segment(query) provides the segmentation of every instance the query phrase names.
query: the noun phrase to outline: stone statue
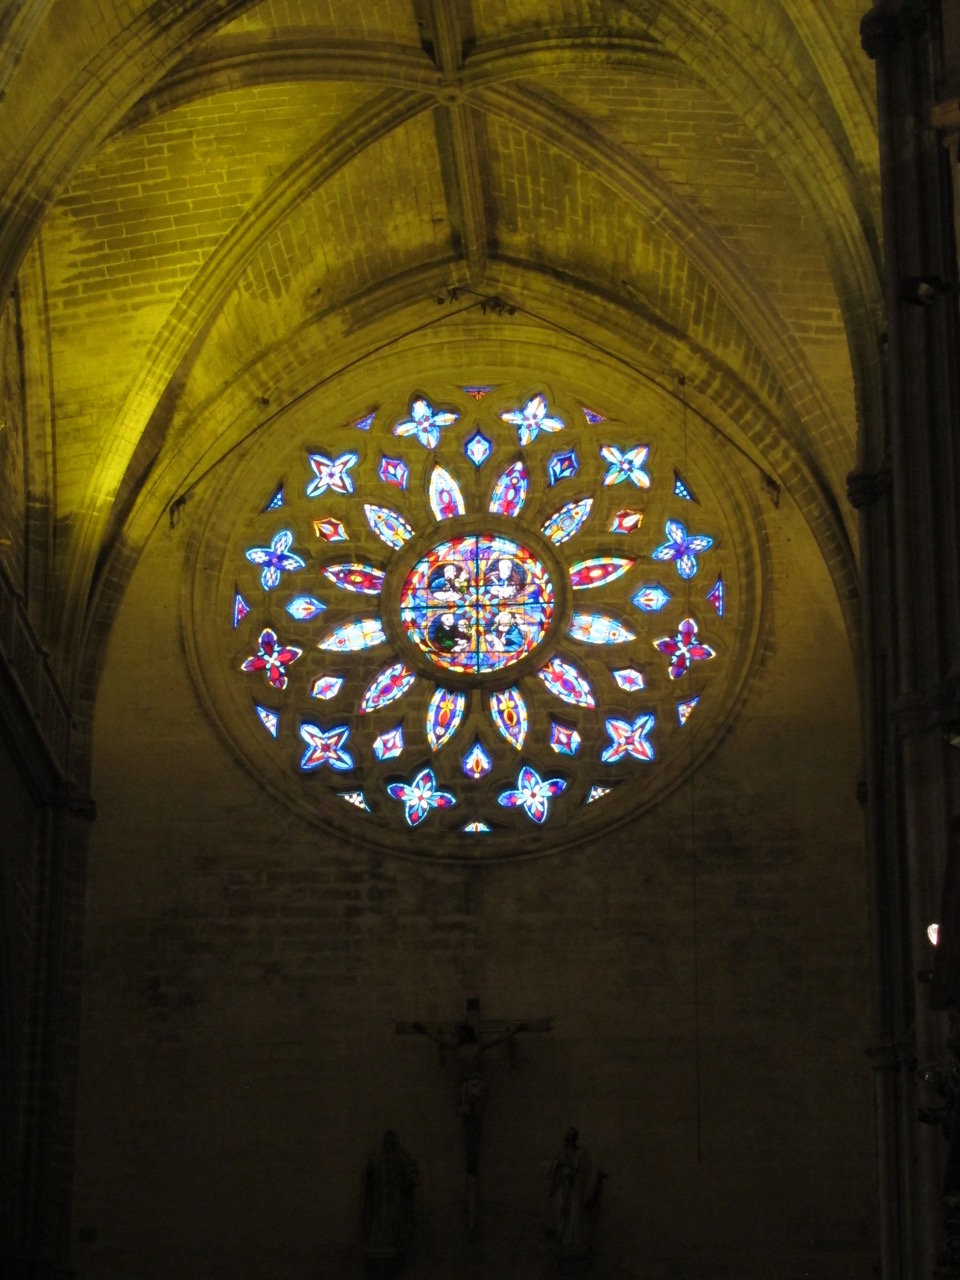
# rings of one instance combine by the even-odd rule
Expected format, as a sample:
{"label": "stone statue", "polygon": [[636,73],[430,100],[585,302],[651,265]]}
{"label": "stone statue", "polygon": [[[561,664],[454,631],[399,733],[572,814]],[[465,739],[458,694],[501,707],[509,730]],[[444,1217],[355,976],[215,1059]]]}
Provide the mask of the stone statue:
{"label": "stone statue", "polygon": [[414,1229],[414,1196],[418,1178],[417,1164],[401,1145],[396,1133],[389,1129],[384,1133],[378,1153],[367,1161],[361,1180],[361,1233],[368,1272],[378,1276],[393,1276],[402,1269]]}
{"label": "stone statue", "polygon": [[603,1182],[607,1176],[579,1144],[578,1130],[572,1126],[566,1132],[561,1149],[551,1161],[549,1169],[549,1193],[548,1234],[555,1238],[559,1258],[584,1258],[590,1252],[599,1215]]}

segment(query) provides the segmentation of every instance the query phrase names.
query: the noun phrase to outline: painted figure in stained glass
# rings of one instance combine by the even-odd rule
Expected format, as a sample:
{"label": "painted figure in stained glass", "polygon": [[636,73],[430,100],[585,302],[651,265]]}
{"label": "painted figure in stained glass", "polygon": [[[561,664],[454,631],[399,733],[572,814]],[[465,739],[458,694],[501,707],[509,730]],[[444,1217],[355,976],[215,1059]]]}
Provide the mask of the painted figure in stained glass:
{"label": "painted figure in stained glass", "polygon": [[545,635],[554,611],[554,590],[546,570],[531,552],[514,541],[489,534],[463,536],[438,545],[414,566],[401,592],[401,619],[408,638],[440,666],[451,670],[476,673],[497,669],[532,651]]}

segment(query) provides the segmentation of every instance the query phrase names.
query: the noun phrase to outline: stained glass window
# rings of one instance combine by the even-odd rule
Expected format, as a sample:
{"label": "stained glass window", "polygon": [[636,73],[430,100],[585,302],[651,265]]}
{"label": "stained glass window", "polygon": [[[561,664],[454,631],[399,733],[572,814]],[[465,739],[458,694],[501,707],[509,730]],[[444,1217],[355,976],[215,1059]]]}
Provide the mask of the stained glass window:
{"label": "stained glass window", "polygon": [[524,504],[529,484],[529,477],[523,461],[515,463],[499,477],[492,493],[489,508],[491,513],[514,517],[518,516]]}
{"label": "stained glass window", "polygon": [[412,537],[414,532],[410,525],[396,512],[391,509],[371,504],[364,504],[364,509],[369,525],[376,535],[392,549],[397,550]]}
{"label": "stained glass window", "polygon": [[549,517],[542,529],[543,534],[558,546],[577,534],[589,516],[593,503],[591,497],[582,500],[569,503]]}
{"label": "stained glass window", "polygon": [[354,452],[348,451],[334,459],[319,453],[309,455],[309,462],[315,477],[306,485],[306,497],[313,498],[327,492],[349,495],[353,493],[354,482],[350,472],[359,460],[359,455]]}
{"label": "stained glass window", "polygon": [[321,649],[332,651],[352,652],[375,646],[386,642],[386,637],[379,619],[369,618],[355,621],[343,625],[318,642]]}
{"label": "stained glass window", "polygon": [[438,750],[453,736],[461,721],[465,710],[466,700],[463,691],[450,691],[439,687],[433,694],[428,707],[426,721],[426,730],[428,742],[432,750]]}
{"label": "stained glass window", "polygon": [[358,563],[346,563],[327,566],[323,571],[324,575],[337,586],[345,590],[371,595],[378,595],[382,588],[384,577],[383,571],[366,564]]}
{"label": "stained glass window", "polygon": [[[543,389],[532,396],[514,388],[459,383],[337,418],[321,453],[298,445],[288,458],[273,459],[284,478],[267,502],[256,491],[234,551],[218,613],[231,637],[232,680],[257,677],[247,733],[260,735],[259,752],[276,751],[312,796],[332,796],[332,822],[343,800],[367,831],[386,827],[397,841],[429,819],[430,838],[415,851],[485,833],[470,859],[524,851],[524,828],[574,829],[586,805],[593,819],[643,793],[694,710],[707,726],[725,657],[726,574],[736,574],[736,560],[724,554],[709,467],[700,466],[696,495],[662,439],[637,441],[643,425]],[[709,552],[713,586],[691,586]],[[695,527],[676,519],[681,505],[697,503]],[[557,501],[554,486],[570,480],[570,502]],[[361,449],[350,448],[356,430],[368,434]],[[686,747],[710,740],[699,728]]]}
{"label": "stained glass window", "polygon": [[313,527],[316,536],[329,542],[344,541],[348,540],[348,533],[343,523],[334,516],[313,519]]}
{"label": "stained glass window", "polygon": [[257,715],[271,737],[276,738],[279,730],[279,714],[275,711],[265,706],[257,704],[255,708]]}
{"label": "stained glass window", "polygon": [[469,777],[477,780],[489,774],[493,767],[493,762],[489,754],[478,740],[473,745],[463,758],[462,765],[463,772]]}
{"label": "stained glass window", "polygon": [[392,729],[378,735],[373,744],[373,750],[378,760],[392,759],[400,755],[404,748],[404,740],[402,727],[398,725]]}
{"label": "stained glass window", "polygon": [[553,486],[562,480],[574,477],[579,469],[579,461],[575,450],[568,450],[554,455],[550,458],[547,469],[549,484]]}
{"label": "stained glass window", "polygon": [[431,475],[428,494],[431,510],[438,521],[465,514],[466,509],[460,486],[450,473],[444,467],[436,466]]}
{"label": "stained glass window", "polygon": [[522,747],[526,738],[528,726],[528,714],[525,700],[519,690],[514,687],[490,695],[490,712],[494,725],[505,740],[519,751]]}
{"label": "stained glass window", "polygon": [[400,593],[400,620],[409,639],[439,667],[454,671],[478,673],[497,670],[518,662],[541,642],[549,626],[555,607],[554,587],[544,565],[518,541],[487,534],[472,534],[439,543],[414,565]]}
{"label": "stained glass window", "polygon": [[343,683],[342,677],[327,675],[321,675],[315,680],[311,689],[311,696],[316,699],[329,700],[335,697],[341,690]]}
{"label": "stained glass window", "polygon": [[407,488],[409,477],[409,467],[402,459],[382,456],[378,472],[380,480],[404,490]]}
{"label": "stained glass window", "polygon": [[313,596],[307,595],[301,595],[293,598],[286,604],[285,608],[292,618],[298,621],[311,621],[327,608],[320,600]]}
{"label": "stained glass window", "polygon": [[478,430],[464,443],[464,452],[468,459],[478,468],[485,462],[492,452],[493,447],[489,438]]}

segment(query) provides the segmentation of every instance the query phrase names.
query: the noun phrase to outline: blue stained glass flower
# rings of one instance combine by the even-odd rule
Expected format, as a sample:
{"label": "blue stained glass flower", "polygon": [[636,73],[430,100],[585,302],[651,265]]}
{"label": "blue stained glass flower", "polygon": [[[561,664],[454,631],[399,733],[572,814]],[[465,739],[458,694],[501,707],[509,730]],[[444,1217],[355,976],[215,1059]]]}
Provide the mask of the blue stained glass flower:
{"label": "blue stained glass flower", "polygon": [[428,815],[432,809],[449,808],[456,804],[456,799],[452,793],[438,790],[436,777],[432,769],[424,767],[409,784],[401,782],[388,785],[387,792],[390,797],[399,801],[404,805],[405,817],[407,822],[411,827],[419,825]]}
{"label": "blue stained glass flower", "polygon": [[469,777],[478,780],[489,773],[493,767],[492,760],[478,739],[463,758],[462,765],[463,772]]}
{"label": "blue stained glass flower", "polygon": [[499,414],[503,421],[517,428],[520,446],[525,446],[533,442],[540,432],[558,432],[565,426],[561,419],[547,416],[547,402],[542,393],[531,398],[522,408]]}
{"label": "blue stained glass flower", "polygon": [[579,461],[575,450],[570,450],[553,455],[549,461],[547,469],[549,484],[552,486],[564,479],[573,477],[579,469]]}
{"label": "blue stained glass flower", "polygon": [[246,557],[250,562],[262,566],[261,584],[265,590],[270,590],[279,584],[283,572],[295,572],[305,567],[305,561],[299,556],[289,552],[289,548],[293,545],[294,536],[291,530],[281,530],[274,537],[268,547],[255,547],[247,550]]}
{"label": "blue stained glass flower", "polygon": [[394,434],[400,437],[413,436],[428,450],[436,450],[440,441],[441,428],[452,425],[459,417],[458,413],[445,410],[435,410],[426,399],[418,399],[411,404],[411,418],[399,423],[393,428]]}
{"label": "blue stained glass flower", "polygon": [[394,758],[400,755],[404,748],[404,740],[402,726],[397,726],[379,735],[373,744],[373,750],[378,760],[382,760]]}
{"label": "blue stained glass flower", "polygon": [[403,490],[407,488],[409,476],[409,468],[403,460],[382,456],[378,471],[379,479],[385,483],[391,484]]}
{"label": "blue stained glass flower", "polygon": [[352,494],[354,486],[349,471],[359,461],[359,455],[353,452],[347,452],[334,459],[318,453],[309,455],[310,465],[315,474],[315,479],[308,483],[305,495],[310,498],[318,496],[328,490],[344,494]]}
{"label": "blue stained glass flower", "polygon": [[548,816],[550,799],[563,792],[567,786],[566,780],[559,778],[543,779],[532,766],[523,766],[518,774],[517,788],[502,792],[498,797],[498,802],[501,806],[521,808],[535,823],[542,824]]}
{"label": "blue stained glass flower", "polygon": [[645,762],[653,761],[654,749],[647,737],[655,725],[655,715],[645,714],[630,722],[616,718],[608,718],[605,722],[606,728],[611,738],[611,745],[602,752],[601,759],[604,763],[615,763],[626,758],[632,758]]}
{"label": "blue stained glass flower", "polygon": [[682,477],[678,470],[674,469],[674,495],[683,500],[699,504],[699,501],[691,488]]}
{"label": "blue stained glass flower", "polygon": [[353,756],[343,747],[349,736],[350,730],[348,726],[340,726],[327,730],[309,723],[302,723],[300,729],[300,735],[307,747],[301,760],[300,768],[305,771],[313,770],[325,765],[336,771],[347,771],[354,767]]}
{"label": "blue stained glass flower", "polygon": [[678,521],[668,519],[665,524],[667,540],[653,551],[652,556],[654,560],[675,562],[680,577],[686,580],[691,579],[698,572],[697,556],[713,547],[714,539],[705,535],[689,535],[684,525]]}
{"label": "blue stained glass flower", "polygon": [[493,447],[492,443],[478,428],[475,432],[464,444],[464,452],[467,458],[478,468],[482,466],[492,452]]}
{"label": "blue stained glass flower", "polygon": [[640,488],[650,488],[650,478],[644,469],[649,453],[649,446],[639,445],[624,451],[613,445],[602,445],[599,453],[610,465],[602,483],[607,486],[629,481]]}
{"label": "blue stained glass flower", "polygon": [[285,607],[288,613],[297,621],[309,621],[316,617],[327,607],[315,597],[308,595],[299,595],[290,600]]}
{"label": "blue stained glass flower", "polygon": [[645,612],[659,612],[672,598],[670,594],[660,586],[656,584],[644,584],[632,598],[632,603]]}
{"label": "blue stained glass flower", "polygon": [[278,735],[279,725],[279,713],[272,709],[259,704],[255,704],[256,714],[269,734],[276,739]]}

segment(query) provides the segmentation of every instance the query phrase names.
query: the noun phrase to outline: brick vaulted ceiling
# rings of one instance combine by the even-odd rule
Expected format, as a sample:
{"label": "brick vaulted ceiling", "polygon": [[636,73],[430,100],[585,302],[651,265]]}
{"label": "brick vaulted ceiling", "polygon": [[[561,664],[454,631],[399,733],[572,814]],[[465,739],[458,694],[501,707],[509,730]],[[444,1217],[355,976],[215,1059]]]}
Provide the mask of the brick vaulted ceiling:
{"label": "brick vaulted ceiling", "polygon": [[6,546],[7,568],[26,589],[67,683],[96,671],[98,647],[140,547],[192,485],[305,392],[349,367],[368,370],[424,333],[460,352],[482,332],[544,352],[571,342],[672,393],[682,384],[692,412],[755,461],[759,482],[789,492],[808,520],[854,626],[855,533],[843,486],[855,460],[856,416],[874,405],[880,308],[876,144],[870,64],[858,49],[859,0],[237,0],[8,0],[0,5],[3,164],[0,251],[7,291],[16,279],[27,372],[28,502],[36,514],[34,547]]}

